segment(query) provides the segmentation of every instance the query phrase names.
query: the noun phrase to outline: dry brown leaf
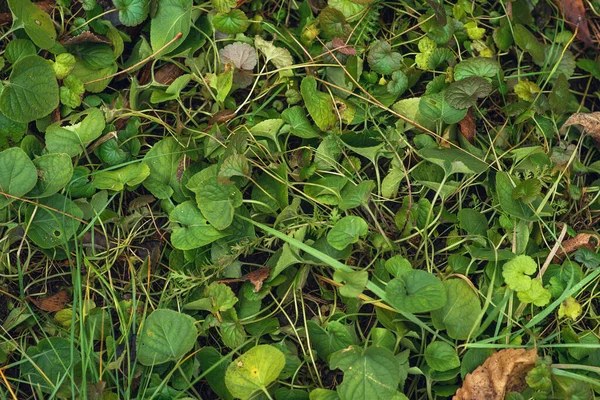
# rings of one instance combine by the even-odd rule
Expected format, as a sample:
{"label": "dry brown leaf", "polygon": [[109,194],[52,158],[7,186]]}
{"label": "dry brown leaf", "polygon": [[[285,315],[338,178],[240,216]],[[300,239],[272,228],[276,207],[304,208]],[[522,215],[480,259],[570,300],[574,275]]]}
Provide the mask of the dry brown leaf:
{"label": "dry brown leaf", "polygon": [[573,26],[573,29],[577,28],[577,37],[582,41],[586,47],[593,47],[593,42],[587,22],[585,8],[582,0],[560,0],[560,5],[563,15],[567,22]]}
{"label": "dry brown leaf", "polygon": [[180,69],[177,65],[169,63],[160,68],[154,73],[154,77],[155,81],[161,84],[166,85],[170,85],[178,77],[182,75],[184,71]]}
{"label": "dry brown leaf", "polygon": [[[562,242],[562,247],[556,254],[553,260],[554,262],[558,262],[563,259],[565,255],[577,250],[582,247],[586,247],[590,249],[590,250],[594,250],[597,245],[600,244],[600,237],[595,234],[584,233],[580,233],[572,238]],[[595,241],[595,243],[589,241],[593,238]]]}
{"label": "dry brown leaf", "polygon": [[37,307],[44,311],[49,312],[56,312],[62,310],[69,301],[69,297],[66,290],[62,290],[53,295],[38,299],[35,299],[30,297],[26,298]]}
{"label": "dry brown leaf", "polygon": [[473,143],[476,133],[476,127],[472,110],[470,107],[468,111],[465,116],[459,123],[460,130],[463,136],[471,143]]}
{"label": "dry brown leaf", "polygon": [[535,365],[537,357],[537,349],[526,350],[524,349],[503,349],[493,354],[480,366],[471,373],[467,375],[463,382],[462,386],[454,395],[453,400],[503,400],[506,394],[514,391],[519,393],[527,387],[525,379],[526,375]]}
{"label": "dry brown leaf", "polygon": [[61,43],[66,46],[87,43],[98,43],[111,44],[111,41],[102,36],[93,33],[89,31],[85,31],[80,34],[75,36],[71,36],[67,38],[61,40]]}
{"label": "dry brown leaf", "polygon": [[254,286],[253,292],[256,293],[261,290],[264,282],[270,274],[270,268],[264,267],[250,272],[244,275],[239,279],[242,281],[250,281]]}
{"label": "dry brown leaf", "polygon": [[568,127],[572,125],[578,125],[582,126],[583,130],[592,136],[595,140],[600,142],[600,112],[593,112],[591,113],[578,113],[572,114],[562,126],[561,131],[563,131]]}

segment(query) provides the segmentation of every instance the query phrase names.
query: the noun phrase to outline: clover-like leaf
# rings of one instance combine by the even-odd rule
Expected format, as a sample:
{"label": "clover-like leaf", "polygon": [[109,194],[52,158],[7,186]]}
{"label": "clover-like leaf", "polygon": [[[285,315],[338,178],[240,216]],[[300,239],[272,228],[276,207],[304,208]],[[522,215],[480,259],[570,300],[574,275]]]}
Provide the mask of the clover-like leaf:
{"label": "clover-like leaf", "polygon": [[385,41],[378,41],[370,48],[367,58],[369,66],[376,72],[386,75],[392,74],[395,71],[399,70],[402,66],[402,62],[403,58],[401,54],[393,51],[389,42]]}
{"label": "clover-like leaf", "polygon": [[119,11],[119,18],[122,24],[126,26],[135,26],[140,24],[148,17],[149,7],[149,0],[113,0],[113,4]]}
{"label": "clover-like leaf", "polygon": [[491,93],[492,87],[488,80],[480,77],[469,77],[453,83],[446,89],[445,98],[449,105],[457,109],[465,109],[475,105],[477,99],[485,97]]}
{"label": "clover-like leaf", "polygon": [[537,264],[534,259],[526,255],[520,255],[505,263],[502,274],[506,283],[510,289],[517,291],[527,291],[531,286],[532,279],[527,275],[532,275],[537,269]]}
{"label": "clover-like leaf", "polygon": [[216,29],[224,33],[231,34],[235,34],[242,33],[246,31],[250,24],[248,18],[244,12],[238,9],[233,9],[226,13],[220,13],[214,16],[213,20],[213,24]]}
{"label": "clover-like leaf", "polygon": [[521,302],[526,303],[532,303],[538,307],[542,307],[548,304],[551,298],[551,294],[549,290],[544,288],[542,285],[541,279],[532,279],[529,287],[526,291],[518,291],[517,296]]}

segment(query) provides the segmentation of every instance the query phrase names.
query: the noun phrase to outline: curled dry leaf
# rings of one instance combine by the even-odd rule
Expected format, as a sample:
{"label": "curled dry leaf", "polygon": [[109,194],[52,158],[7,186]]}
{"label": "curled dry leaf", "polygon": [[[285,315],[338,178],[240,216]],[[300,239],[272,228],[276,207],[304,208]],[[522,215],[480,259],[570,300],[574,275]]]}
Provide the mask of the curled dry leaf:
{"label": "curled dry leaf", "polygon": [[[567,240],[562,243],[562,248],[558,250],[553,260],[555,262],[559,262],[563,259],[565,255],[577,250],[582,247],[586,247],[593,251],[600,242],[600,238],[597,234],[584,233],[580,233],[572,238]],[[590,241],[593,237],[594,241]]]}
{"label": "curled dry leaf", "polygon": [[53,295],[42,298],[36,299],[30,297],[26,298],[37,307],[42,310],[48,312],[56,312],[62,310],[69,301],[69,298],[66,290],[62,290]]}
{"label": "curled dry leaf", "polygon": [[88,43],[98,43],[111,44],[111,41],[104,37],[93,33],[89,31],[85,31],[80,34],[75,36],[70,36],[66,38],[61,40],[61,43],[66,46],[81,44]]}
{"label": "curled dry leaf", "polygon": [[471,373],[466,376],[462,386],[454,395],[453,400],[503,400],[506,394],[513,392],[520,392],[527,387],[525,379],[527,374],[535,365],[537,357],[537,349],[528,350],[522,349],[503,349],[493,354],[480,366]]}
{"label": "curled dry leaf", "polygon": [[593,112],[591,113],[576,113],[570,116],[567,120],[562,126],[561,131],[563,131],[568,127],[572,125],[580,125],[586,132],[592,136],[595,140],[600,142],[600,112]]}
{"label": "curled dry leaf", "polygon": [[472,109],[470,108],[465,116],[459,123],[460,130],[463,136],[471,143],[473,143],[476,133],[476,127],[473,115]]}
{"label": "curled dry leaf", "polygon": [[572,25],[574,29],[577,28],[577,37],[582,41],[583,41],[586,47],[592,47],[593,43],[587,22],[585,8],[582,0],[561,0],[560,2],[561,10],[566,21]]}
{"label": "curled dry leaf", "polygon": [[250,272],[244,275],[239,279],[242,281],[249,281],[253,284],[255,288],[254,288],[253,292],[256,293],[261,290],[264,282],[268,277],[270,272],[270,268],[264,267]]}
{"label": "curled dry leaf", "polygon": [[169,63],[165,65],[160,68],[154,73],[154,77],[155,81],[161,84],[165,85],[169,85],[175,81],[175,79],[182,75],[185,72],[179,68],[176,64]]}

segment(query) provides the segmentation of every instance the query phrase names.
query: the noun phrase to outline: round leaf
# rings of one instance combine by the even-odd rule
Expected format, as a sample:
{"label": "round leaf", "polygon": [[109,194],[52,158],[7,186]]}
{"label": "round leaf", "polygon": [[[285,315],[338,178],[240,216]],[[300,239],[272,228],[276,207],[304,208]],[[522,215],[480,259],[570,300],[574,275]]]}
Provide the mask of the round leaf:
{"label": "round leaf", "polygon": [[55,46],[57,34],[51,17],[44,11],[29,0],[9,0],[8,4],[15,18],[15,26],[24,28],[26,33],[37,46],[43,49],[49,49]]}
{"label": "round leaf", "polygon": [[395,71],[399,70],[402,66],[402,60],[403,58],[401,54],[393,51],[391,45],[386,41],[377,41],[369,51],[367,59],[369,66],[376,72],[387,75],[391,74]]}
{"label": "round leaf", "polygon": [[454,73],[454,79],[457,81],[473,76],[495,78],[500,70],[500,66],[498,62],[490,58],[484,57],[476,57],[474,58],[469,58],[460,62],[455,66]]}
{"label": "round leaf", "polygon": [[170,45],[161,53],[165,54],[174,49],[186,38],[189,33],[191,25],[191,19],[193,0],[160,0],[157,12],[151,22],[150,37],[150,42],[153,50],[158,51],[170,41],[175,38],[178,33],[182,34],[181,38],[177,42]]}
{"label": "round leaf", "polygon": [[215,15],[213,19],[213,24],[216,29],[222,32],[229,34],[235,34],[242,33],[246,31],[250,24],[246,15],[244,12],[238,9],[232,9],[227,13],[223,13]]}
{"label": "round leaf", "polygon": [[446,89],[445,98],[449,105],[457,109],[465,109],[475,105],[477,98],[482,98],[490,94],[492,90],[492,85],[485,78],[477,77],[469,77],[453,83]]}
{"label": "round leaf", "polygon": [[425,351],[425,359],[429,367],[437,371],[447,371],[456,368],[460,366],[460,360],[455,348],[444,342],[432,342],[427,347]]}
{"label": "round leaf", "polygon": [[15,197],[21,197],[31,190],[36,185],[37,179],[37,171],[33,163],[22,149],[17,147],[13,147],[4,151],[0,152],[0,191],[4,194],[10,195],[11,197],[0,195],[0,210],[15,200]]}
{"label": "round leaf", "polygon": [[66,244],[74,235],[80,225],[79,219],[83,218],[83,212],[73,201],[60,194],[55,194],[41,200],[38,205],[31,205],[27,208],[26,215],[27,220],[32,219],[30,228],[27,233],[30,239],[37,245],[42,248],[46,249]]}
{"label": "round leaf", "polygon": [[419,103],[419,111],[422,116],[432,121],[442,121],[447,124],[454,124],[463,119],[466,114],[467,110],[458,110],[449,105],[444,98],[443,92],[427,95],[422,97]]}
{"label": "round leaf", "polygon": [[426,312],[438,309],[442,307],[446,304],[446,291],[441,281],[432,274],[425,271],[417,270],[411,270],[392,280],[388,284],[386,288],[386,293],[392,305],[399,310],[412,313]]}
{"label": "round leaf", "polygon": [[122,24],[126,26],[135,26],[140,24],[147,18],[149,9],[148,4],[148,0],[113,0],[113,3],[116,8],[119,9],[119,18]]}
{"label": "round leaf", "polygon": [[361,236],[365,236],[368,232],[368,226],[363,218],[355,216],[348,216],[339,220],[327,235],[327,242],[334,248],[341,251],[349,245],[357,242]]}
{"label": "round leaf", "polygon": [[227,388],[235,398],[246,399],[251,397],[256,391],[265,389],[270,384],[275,381],[283,369],[286,360],[284,354],[278,349],[273,346],[267,345],[259,345],[249,350],[230,364],[226,372],[225,381]]}
{"label": "round leaf", "polygon": [[461,279],[450,279],[443,282],[447,295],[447,302],[442,308],[432,311],[431,314],[434,325],[437,329],[445,329],[451,338],[461,340],[466,340],[474,329],[478,329],[478,322],[481,311],[481,305],[478,297],[467,283]]}
{"label": "round leaf", "polygon": [[38,180],[36,186],[26,196],[30,198],[36,198],[47,197],[57,192],[65,186],[70,180],[73,174],[73,165],[69,156],[63,153],[58,153],[54,154],[47,154],[38,158],[33,161],[38,171]]}
{"label": "round leaf", "polygon": [[188,315],[167,309],[158,309],[151,313],[144,323],[142,331],[137,340],[137,358],[140,363],[147,366],[160,364],[171,361],[177,360],[182,357],[193,348],[197,338],[198,332],[195,326],[195,319]]}
{"label": "round leaf", "polygon": [[8,83],[3,89],[0,95],[0,111],[14,121],[26,123],[50,114],[59,104],[59,92],[58,85],[53,68],[43,58],[36,55],[20,58],[14,65]]}
{"label": "round leaf", "polygon": [[202,215],[200,211],[196,206],[193,201],[187,201],[175,207],[168,217],[170,221],[177,224],[172,227],[171,240],[174,247],[181,250],[189,250],[201,247],[221,238],[226,235],[209,225]]}
{"label": "round leaf", "polygon": [[15,63],[17,61],[21,58],[31,55],[36,55],[37,51],[34,45],[30,40],[24,39],[14,39],[9,42],[6,46],[5,55],[6,59],[11,63]]}

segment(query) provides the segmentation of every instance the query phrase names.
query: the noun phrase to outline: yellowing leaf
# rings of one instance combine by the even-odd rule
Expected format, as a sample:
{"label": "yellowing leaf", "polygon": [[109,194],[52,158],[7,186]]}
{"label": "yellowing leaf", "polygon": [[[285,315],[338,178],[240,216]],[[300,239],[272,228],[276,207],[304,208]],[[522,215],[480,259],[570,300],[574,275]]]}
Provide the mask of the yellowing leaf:
{"label": "yellowing leaf", "polygon": [[283,369],[286,359],[284,355],[280,350],[273,346],[267,345],[258,345],[249,350],[244,354],[232,362],[227,369],[225,376],[225,381],[227,388],[234,397],[244,400],[250,398],[255,392],[266,389],[268,385],[275,381]]}
{"label": "yellowing leaf", "polygon": [[287,49],[277,47],[273,45],[273,42],[266,41],[257,35],[255,38],[255,47],[259,50],[264,54],[268,61],[272,62],[277,68],[283,68],[291,66],[293,63],[293,59],[290,53]]}
{"label": "yellowing leaf", "polygon": [[535,95],[541,91],[540,87],[536,83],[525,80],[526,81],[521,81],[516,84],[514,88],[515,93],[519,96],[520,99],[527,101],[532,101]]}
{"label": "yellowing leaf", "polygon": [[337,123],[336,112],[333,105],[332,97],[317,90],[317,85],[316,80],[312,77],[306,77],[302,80],[301,87],[301,93],[310,115],[313,119],[315,123],[321,130],[326,131],[333,128]]}
{"label": "yellowing leaf", "polygon": [[576,299],[572,297],[567,297],[561,304],[558,311],[558,318],[564,318],[566,317],[575,320],[581,315],[582,311],[582,306],[578,303]]}

